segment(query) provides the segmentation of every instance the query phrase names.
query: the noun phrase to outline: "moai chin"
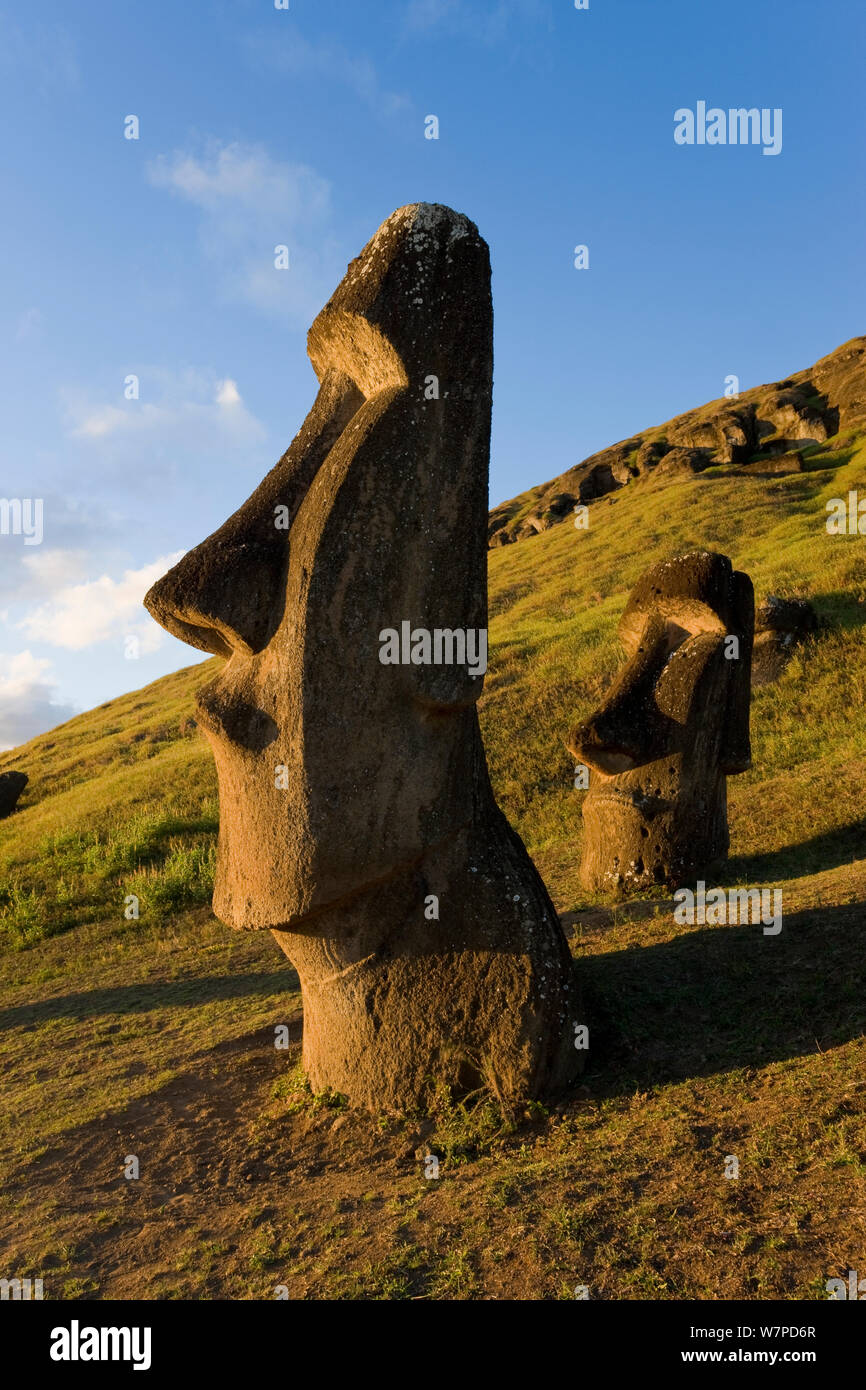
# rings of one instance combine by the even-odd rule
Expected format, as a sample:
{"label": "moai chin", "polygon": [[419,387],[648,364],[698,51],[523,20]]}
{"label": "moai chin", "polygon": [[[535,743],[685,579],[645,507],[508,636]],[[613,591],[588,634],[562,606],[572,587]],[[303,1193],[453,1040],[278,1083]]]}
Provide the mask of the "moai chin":
{"label": "moai chin", "polygon": [[449,630],[439,658],[461,655],[455,633],[486,631],[486,501],[492,391],[492,306],[488,249],[471,221],[437,204],[401,208],[379,228],[314,322],[307,339],[320,393],[293,444],[243,507],[151,589],[144,602],[158,622],[190,645],[229,658],[224,670],[199,696],[198,719],[213,749],[220,785],[221,827],[213,910],[233,928],[270,929],[299,973],[304,1003],[304,1064],[313,1089],[332,1088],[371,1108],[419,1105],[436,1081],[463,1091],[487,1081],[505,1099],[530,1098],[570,1082],[580,1067],[573,1026],[580,1020],[569,950],[544,884],[492,796],[476,711],[483,676],[470,674],[468,662],[430,661],[436,650],[422,640],[393,665],[381,659],[386,632]]}
{"label": "moai chin", "polygon": [[583,808],[584,836],[581,881],[587,888],[623,893],[658,884],[677,887],[723,864],[729,848],[725,778],[751,766],[749,727],[754,598],[751,580],[720,554],[698,550],[654,566],[643,575],[633,590],[618,627],[628,660],[599,709],[570,735],[567,747],[591,772]]}

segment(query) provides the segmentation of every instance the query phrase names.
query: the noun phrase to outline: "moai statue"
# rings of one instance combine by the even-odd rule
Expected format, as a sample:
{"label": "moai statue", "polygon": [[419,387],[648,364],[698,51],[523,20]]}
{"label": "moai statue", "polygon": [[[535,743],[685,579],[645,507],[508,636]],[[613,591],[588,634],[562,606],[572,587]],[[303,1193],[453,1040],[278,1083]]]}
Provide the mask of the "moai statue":
{"label": "moai statue", "polygon": [[28,781],[28,775],[18,771],[8,771],[0,774],[0,819],[6,818],[13,812],[20,797]]}
{"label": "moai statue", "polygon": [[618,627],[628,660],[599,709],[569,736],[568,749],[591,771],[583,811],[585,841],[580,875],[585,887],[619,893],[659,884],[677,887],[723,864],[729,848],[725,778],[751,766],[749,727],[751,662],[754,622],[753,586],[746,574],[734,571],[727,556],[698,550],[650,568],[635,585]]}
{"label": "moai statue", "polygon": [[229,659],[200,697],[197,717],[213,749],[219,775],[221,818],[214,910],[225,923],[241,929],[270,929],[298,972],[304,997],[304,1066],[313,1089],[332,1088],[371,1108],[415,1106],[438,1080],[465,1091],[486,1081],[505,1098],[530,1098],[568,1083],[581,1066],[573,1035],[580,1017],[570,953],[544,884],[492,795],[476,710],[486,663],[486,525],[492,373],[492,315],[488,248],[471,222],[443,206],[419,204],[397,210],[370,241],[312,325],[307,349],[320,384],[318,398],[291,447],[246,503],[151,589],[144,602],[159,623],[192,645]]}

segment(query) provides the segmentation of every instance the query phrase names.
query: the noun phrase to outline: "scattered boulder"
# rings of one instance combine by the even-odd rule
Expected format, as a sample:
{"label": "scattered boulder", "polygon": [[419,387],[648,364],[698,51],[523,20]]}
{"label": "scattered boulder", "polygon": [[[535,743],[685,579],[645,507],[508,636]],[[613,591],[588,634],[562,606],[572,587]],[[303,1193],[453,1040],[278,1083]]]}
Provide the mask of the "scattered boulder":
{"label": "scattered boulder", "polygon": [[769,594],[757,610],[752,661],[752,687],[758,687],[772,683],[779,678],[798,644],[819,627],[818,615],[810,602],[802,599],[785,599]]}
{"label": "scattered boulder", "polygon": [[714,462],[710,451],[704,448],[679,446],[669,449],[656,465],[654,471],[654,477],[690,476],[702,472]]}
{"label": "scattered boulder", "polygon": [[741,466],[737,471],[749,475],[783,475],[803,472],[805,466],[802,452],[798,450],[789,450],[782,453],[763,458],[756,458]]}
{"label": "scattered boulder", "polygon": [[28,775],[19,771],[8,771],[0,774],[0,819],[7,817],[14,811],[17,803],[28,781]]}

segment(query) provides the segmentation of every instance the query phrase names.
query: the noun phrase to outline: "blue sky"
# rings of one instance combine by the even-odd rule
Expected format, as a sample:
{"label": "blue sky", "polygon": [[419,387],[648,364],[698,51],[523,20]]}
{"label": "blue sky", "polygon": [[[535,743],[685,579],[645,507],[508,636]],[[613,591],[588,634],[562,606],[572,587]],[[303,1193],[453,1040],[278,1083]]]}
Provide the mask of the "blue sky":
{"label": "blue sky", "polygon": [[[492,249],[496,330],[491,505],[556,475],[595,450],[723,393],[725,377],[736,373],[743,389],[802,368],[866,328],[863,270],[866,11],[860,0],[700,0],[593,0],[579,12],[571,0],[291,0],[287,12],[268,0],[175,0],[0,3],[0,113],[2,117],[0,307],[2,496],[45,499],[42,544],[0,534],[0,747],[12,746],[72,715],[196,660],[198,655],[157,628],[139,606],[148,584],[242,503],[290,442],[314,399],[315,379],[304,352],[306,327],[366,240],[397,206],[421,200],[447,203],[474,219]],[[783,110],[782,153],[765,157],[760,146],[676,145],[674,112],[698,104]],[[290,247],[290,270],[274,269],[275,245]],[[589,246],[589,269],[574,269],[575,245]],[[424,139],[426,116],[439,117],[439,140]],[[123,138],[126,116],[139,117],[139,139]],[[125,380],[138,376],[139,399],[125,399]]]}

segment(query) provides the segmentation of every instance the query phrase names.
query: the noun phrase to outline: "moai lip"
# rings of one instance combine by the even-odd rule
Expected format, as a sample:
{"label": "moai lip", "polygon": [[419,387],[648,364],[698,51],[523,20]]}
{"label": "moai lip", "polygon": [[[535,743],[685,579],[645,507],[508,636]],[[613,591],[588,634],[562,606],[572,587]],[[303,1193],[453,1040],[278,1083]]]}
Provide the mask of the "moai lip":
{"label": "moai lip", "polygon": [[655,566],[642,575],[631,595],[618,628],[628,659],[601,707],[569,736],[568,748],[591,772],[583,810],[585,835],[580,879],[587,888],[623,894],[654,885],[679,886],[723,864],[729,849],[725,779],[751,766],[749,727],[754,598],[750,579],[721,554],[698,550]]}
{"label": "moai lip", "polygon": [[223,671],[201,695],[198,713],[219,773],[221,818],[214,911],[236,929],[270,929],[299,973],[304,1001],[304,1064],[314,1089],[330,1087],[372,1108],[417,1106],[437,1081],[469,1090],[485,1081],[504,1098],[530,1098],[567,1084],[581,1068],[573,1034],[580,1017],[571,957],[550,899],[522,844],[494,802],[475,708],[484,679],[466,664],[380,660],[385,631],[487,633],[486,532],[492,374],[492,313],[488,248],[471,222],[443,206],[418,204],[394,212],[367,245],[310,328],[307,350],[320,384],[318,397],[294,442],[244,506],[155,585],[144,601],[157,621],[191,645],[229,658]]}

